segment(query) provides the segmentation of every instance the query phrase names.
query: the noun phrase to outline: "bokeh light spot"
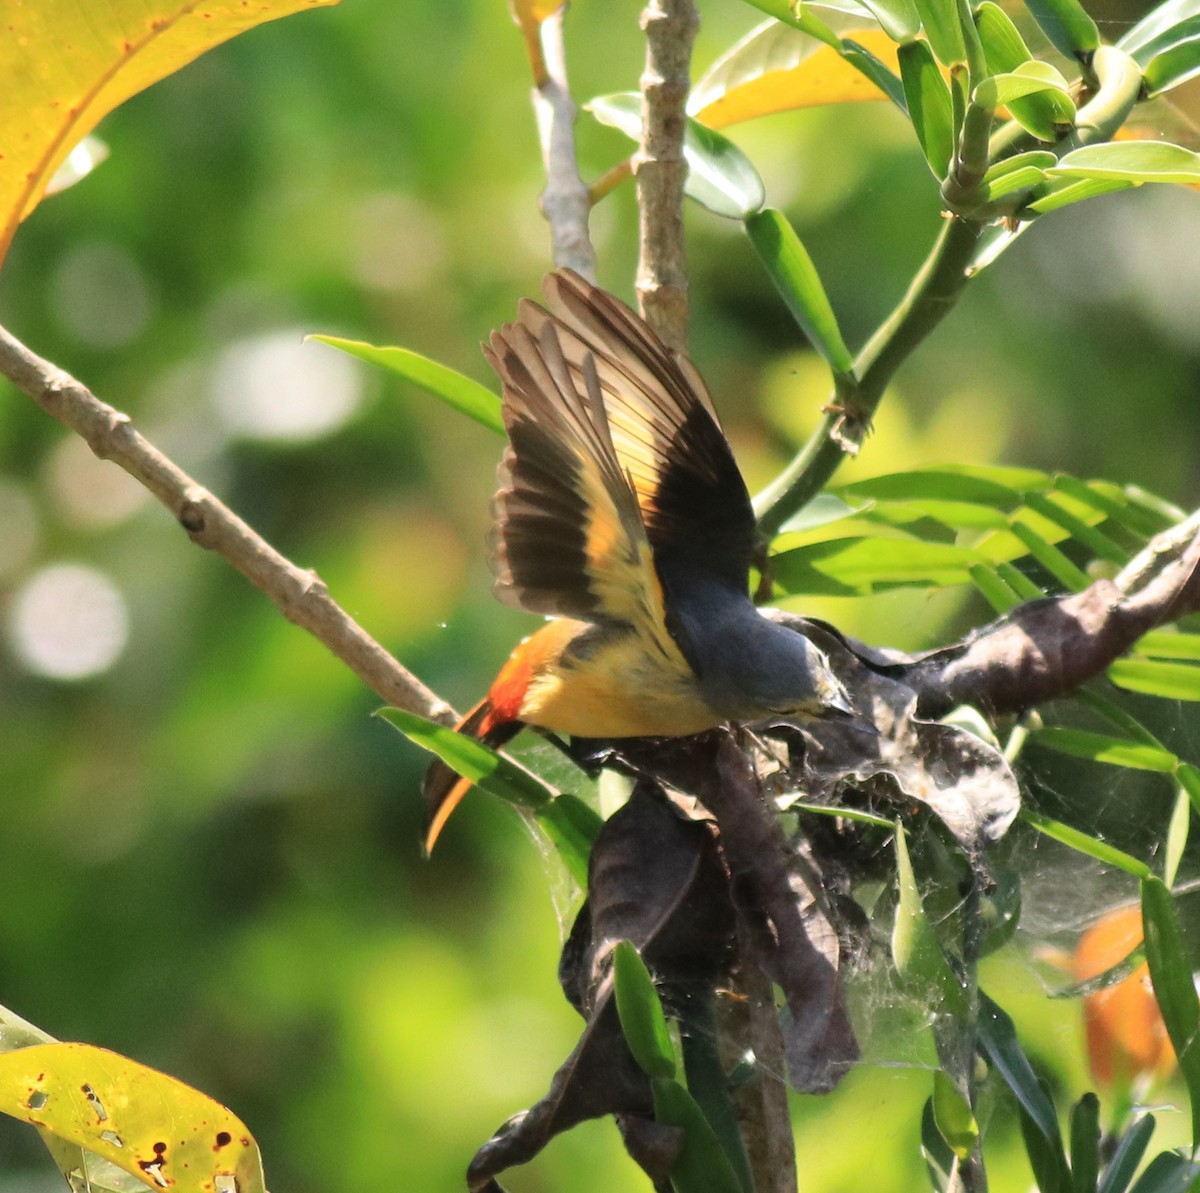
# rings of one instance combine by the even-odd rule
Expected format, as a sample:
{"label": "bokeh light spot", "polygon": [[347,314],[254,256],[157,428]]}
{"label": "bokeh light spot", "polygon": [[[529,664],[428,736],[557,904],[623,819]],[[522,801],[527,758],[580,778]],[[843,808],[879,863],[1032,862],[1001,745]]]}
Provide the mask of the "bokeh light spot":
{"label": "bokeh light spot", "polygon": [[96,456],[82,439],[74,436],[62,439],[52,453],[47,464],[47,478],[57,506],[66,519],[81,527],[102,528],[116,525],[152,499],[150,492],[119,466]]}
{"label": "bokeh light spot", "polygon": [[212,400],[230,432],[244,437],[298,441],[313,439],[337,430],[354,414],[361,400],[363,384],[360,369],[352,359],[322,345],[303,342],[304,331],[290,328],[235,342],[220,357],[212,381]]}
{"label": "bokeh light spot", "polygon": [[80,245],[65,255],[54,274],[52,289],[55,313],[62,326],[81,342],[96,348],[115,349],[128,346],[144,331],[154,312],[155,303],[143,270],[127,251],[111,243],[95,242]]}
{"label": "bokeh light spot", "polygon": [[59,680],[81,680],[101,673],[110,668],[124,650],[128,637],[128,615],[124,598],[106,574],[80,564],[56,564],[36,572],[17,593],[10,611],[8,632],[16,655],[32,673]]}

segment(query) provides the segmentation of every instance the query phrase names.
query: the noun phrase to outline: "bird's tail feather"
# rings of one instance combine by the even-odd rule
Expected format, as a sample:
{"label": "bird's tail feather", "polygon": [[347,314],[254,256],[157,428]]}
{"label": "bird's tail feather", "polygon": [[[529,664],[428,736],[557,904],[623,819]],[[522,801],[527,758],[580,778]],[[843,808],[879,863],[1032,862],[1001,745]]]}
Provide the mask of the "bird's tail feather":
{"label": "bird's tail feather", "polygon": [[[429,855],[448,818],[473,785],[472,781],[459,775],[450,767],[438,758],[428,767],[422,787],[422,795],[425,808],[424,852]],[[502,746],[514,737],[522,727],[521,721],[501,721],[497,719],[496,710],[489,695],[465,715],[456,727],[457,731],[474,738],[493,748]]]}

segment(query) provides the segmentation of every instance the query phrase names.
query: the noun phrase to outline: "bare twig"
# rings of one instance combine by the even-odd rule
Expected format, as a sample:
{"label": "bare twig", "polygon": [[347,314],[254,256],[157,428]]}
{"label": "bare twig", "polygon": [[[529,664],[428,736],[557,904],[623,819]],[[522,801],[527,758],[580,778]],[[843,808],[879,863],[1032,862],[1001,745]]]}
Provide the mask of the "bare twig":
{"label": "bare twig", "polygon": [[595,281],[595,254],[587,228],[592,200],[579,172],[575,149],[574,130],[577,108],[569,90],[563,33],[566,3],[542,19],[526,5],[517,6],[513,12],[524,33],[535,85],[533,99],[547,181],[541,197],[541,209],[550,226],[555,266],[572,268],[590,280]]}
{"label": "bare twig", "polygon": [[688,306],[683,217],[683,203],[687,166],[683,151],[691,51],[699,20],[694,0],[650,0],[641,18],[647,39],[647,55],[642,79],[642,138],[634,164],[640,212],[640,241],[637,286],[640,308],[647,321],[668,345],[681,351],[686,349]]}
{"label": "bare twig", "polygon": [[198,545],[215,551],[266,594],[288,619],[308,631],[354,671],[385,702],[445,723],[453,723],[454,711],[367,634],[330,596],[323,582],[314,571],[298,568],[273,548],[236,515],[153,446],[134,427],[128,416],[101,401],[76,379],[34,353],[4,329],[0,327],[0,372],[51,416],[80,435],[99,458],[115,462],[147,488],[169,510]]}

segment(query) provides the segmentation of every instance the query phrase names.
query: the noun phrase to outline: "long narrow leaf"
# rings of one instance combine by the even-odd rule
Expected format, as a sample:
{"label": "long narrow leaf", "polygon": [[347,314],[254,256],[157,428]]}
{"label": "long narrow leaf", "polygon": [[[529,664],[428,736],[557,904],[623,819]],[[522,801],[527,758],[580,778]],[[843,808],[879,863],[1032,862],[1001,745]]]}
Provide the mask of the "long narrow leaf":
{"label": "long narrow leaf", "polygon": [[647,1075],[653,1078],[675,1078],[677,1066],[675,1055],[661,1001],[653,979],[632,941],[622,940],[615,947],[613,958],[614,992],[623,1035],[637,1063]]}
{"label": "long narrow leaf", "polygon": [[1128,658],[1121,658],[1110,665],[1107,674],[1115,685],[1128,690],[1169,699],[1188,701],[1200,701],[1200,668],[1186,663]]}
{"label": "long narrow leaf", "polygon": [[1062,1167],[1067,1168],[1063,1151],[1061,1134],[1054,1105],[1032,1068],[1017,1038],[1012,1020],[1002,1008],[981,991],[978,1023],[979,1041],[989,1060],[1001,1074],[1006,1083],[1047,1143],[1062,1155]]}
{"label": "long narrow leaf", "polygon": [[1071,1174],[1074,1193],[1095,1193],[1099,1170],[1101,1132],[1099,1120],[1100,1110],[1098,1097],[1089,1091],[1072,1108],[1070,1120],[1069,1142]]}
{"label": "long narrow leaf", "polygon": [[1091,857],[1104,864],[1116,867],[1140,879],[1150,875],[1149,866],[1130,855],[1077,829],[1025,808],[1019,813],[1022,819],[1040,832],[1079,852]]}
{"label": "long narrow leaf", "polygon": [[482,425],[500,434],[504,433],[499,397],[490,390],[463,374],[410,350],[397,347],[379,347],[366,343],[325,335],[313,335],[308,338],[324,343],[364,361],[385,369],[411,382]]}
{"label": "long narrow leaf", "polygon": [[1155,996],[1187,1086],[1191,1107],[1193,1146],[1200,1140],[1200,1049],[1196,1039],[1200,1024],[1200,1003],[1193,980],[1193,968],[1170,891],[1158,878],[1148,875],[1141,882],[1145,949]]}
{"label": "long narrow leaf", "polygon": [[1144,1154],[1156,1125],[1154,1115],[1146,1114],[1135,1122],[1123,1135],[1099,1185],[1098,1193],[1124,1193],[1133,1177]]}
{"label": "long narrow leaf", "polygon": [[1194,184],[1200,182],[1200,154],[1168,142],[1142,140],[1105,143],[1086,146],[1072,151],[1062,158],[1058,166],[1047,172],[1053,176],[1122,181],[1135,184],[1148,182]]}
{"label": "long narrow leaf", "polygon": [[937,59],[946,67],[965,62],[966,54],[964,38],[957,5],[953,0],[916,0],[916,4],[929,45]]}
{"label": "long narrow leaf", "polygon": [[747,217],[745,226],[752,244],[793,316],[813,346],[838,373],[849,373],[853,365],[853,358],[843,339],[834,313],[815,267],[806,249],[791,224],[783,214],[770,207]]}
{"label": "long narrow leaf", "polygon": [[1061,727],[1047,727],[1031,731],[1030,741],[1072,756],[1134,769],[1170,774],[1175,772],[1179,759],[1167,749],[1127,741],[1107,735]]}
{"label": "long narrow leaf", "polygon": [[1200,33],[1155,55],[1143,70],[1143,78],[1147,93],[1151,96],[1164,93],[1190,80],[1200,74]]}
{"label": "long narrow leaf", "polygon": [[1100,44],[1099,31],[1094,21],[1076,0],[1028,0],[1028,7],[1035,20],[1055,47],[1068,58],[1080,58],[1094,51]]}
{"label": "long narrow leaf", "polygon": [[923,41],[913,41],[900,47],[898,57],[908,112],[922,150],[935,177],[940,180],[946,177],[953,150],[955,132],[951,94],[928,44]]}

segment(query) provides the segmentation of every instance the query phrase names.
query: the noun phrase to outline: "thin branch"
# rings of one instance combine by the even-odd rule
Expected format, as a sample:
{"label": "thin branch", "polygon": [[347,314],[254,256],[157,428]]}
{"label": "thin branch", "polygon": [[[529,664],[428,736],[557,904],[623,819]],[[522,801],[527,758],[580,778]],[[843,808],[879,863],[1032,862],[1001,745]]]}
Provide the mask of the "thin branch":
{"label": "thin branch", "polygon": [[265,593],[288,619],[308,631],[356,673],[385,702],[445,723],[454,723],[454,711],[377,643],[331,598],[322,579],[313,571],[298,568],[273,548],[221,502],[148,442],[134,427],[128,416],[98,399],[81,382],[35,354],[4,329],[0,327],[0,372],[51,416],[81,436],[97,457],[115,462],[148,489],[167,508],[199,546],[213,550]]}
{"label": "thin branch", "polygon": [[688,310],[683,204],[687,165],[683,150],[692,45],[700,22],[694,0],[650,0],[640,19],[647,38],[646,65],[641,79],[642,103],[642,139],[634,161],[640,216],[640,234],[637,290],[642,315],[667,344],[681,351],[686,349]]}
{"label": "thin branch", "polygon": [[573,131],[578,109],[569,90],[562,23],[568,6],[564,4],[541,21],[523,5],[514,13],[525,37],[535,85],[532,100],[537,122],[547,181],[541,197],[541,209],[550,226],[553,259],[557,267],[569,267],[594,282],[596,262],[588,225],[592,200],[579,172]]}

